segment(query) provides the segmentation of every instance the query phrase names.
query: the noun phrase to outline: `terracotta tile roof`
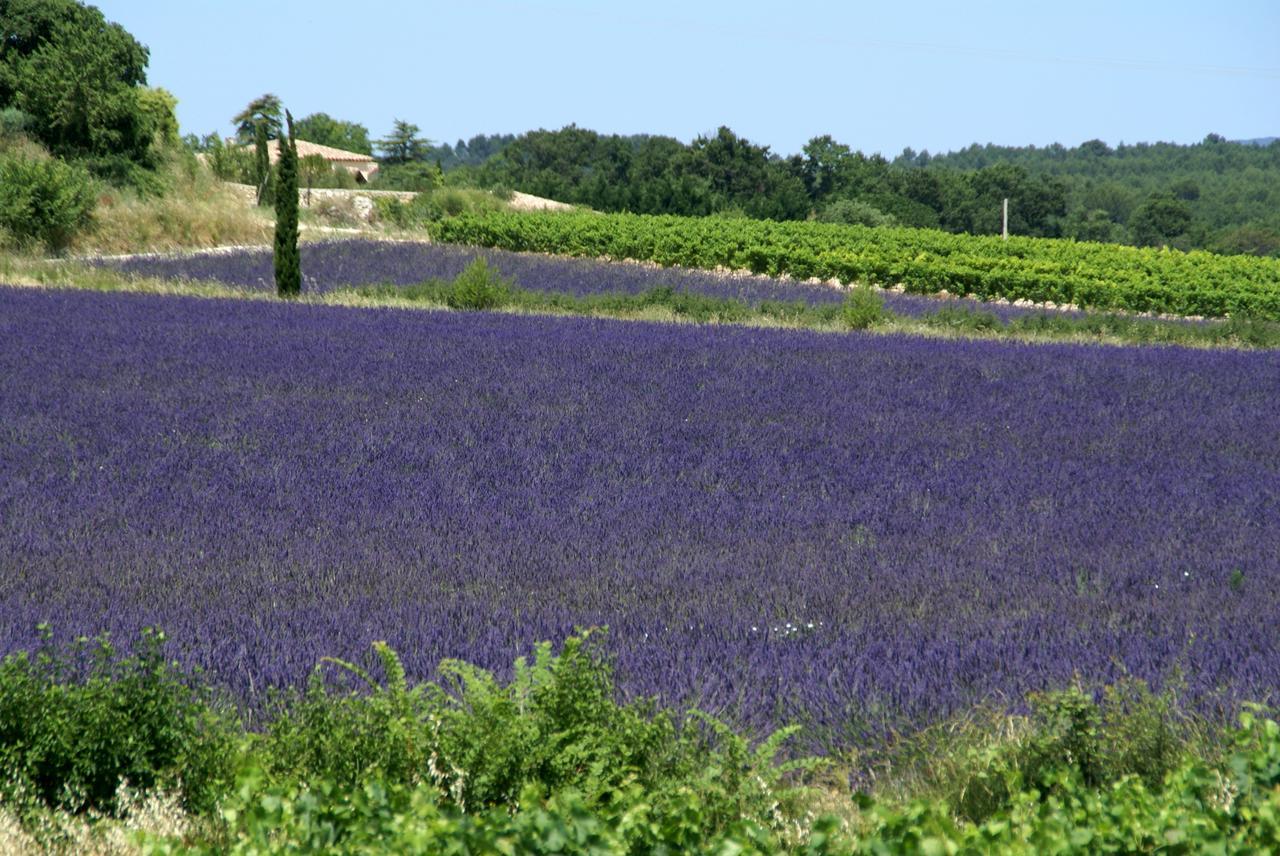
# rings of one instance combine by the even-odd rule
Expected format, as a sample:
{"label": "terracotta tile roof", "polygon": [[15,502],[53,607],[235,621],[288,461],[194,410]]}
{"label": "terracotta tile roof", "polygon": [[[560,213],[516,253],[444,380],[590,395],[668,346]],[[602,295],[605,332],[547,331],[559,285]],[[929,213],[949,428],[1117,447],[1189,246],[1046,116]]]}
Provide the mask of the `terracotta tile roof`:
{"label": "terracotta tile roof", "polygon": [[[332,162],[370,163],[374,161],[374,156],[351,152],[298,139],[296,143],[299,157],[305,157],[309,155],[319,155]],[[279,145],[279,140],[271,140],[267,143],[270,160],[273,164],[278,159]]]}

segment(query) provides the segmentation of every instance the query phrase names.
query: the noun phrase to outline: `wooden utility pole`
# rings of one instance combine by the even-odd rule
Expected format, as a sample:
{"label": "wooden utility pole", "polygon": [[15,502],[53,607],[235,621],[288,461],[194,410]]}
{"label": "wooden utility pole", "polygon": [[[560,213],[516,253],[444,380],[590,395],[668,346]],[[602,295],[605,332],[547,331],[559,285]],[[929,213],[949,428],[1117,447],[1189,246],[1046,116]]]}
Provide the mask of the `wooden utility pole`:
{"label": "wooden utility pole", "polygon": [[1007,241],[1009,235],[1008,228],[1008,210],[1009,202],[1008,198],[1004,198],[1002,208],[1002,238]]}

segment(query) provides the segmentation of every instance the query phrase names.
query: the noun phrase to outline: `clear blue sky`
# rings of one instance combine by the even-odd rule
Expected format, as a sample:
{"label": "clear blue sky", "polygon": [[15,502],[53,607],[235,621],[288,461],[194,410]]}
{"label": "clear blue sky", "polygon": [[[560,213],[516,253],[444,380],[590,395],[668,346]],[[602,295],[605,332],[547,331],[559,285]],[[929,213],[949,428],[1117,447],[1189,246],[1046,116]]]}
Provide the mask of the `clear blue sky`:
{"label": "clear blue sky", "polygon": [[826,133],[858,149],[894,155],[907,146],[938,152],[978,143],[1075,145],[1085,140],[1196,142],[1212,131],[1232,139],[1280,135],[1280,3],[1275,0],[1079,0],[1002,2],[782,3],[652,0],[641,3],[594,3],[581,0],[410,2],[376,0],[97,0],[96,5],[152,49],[149,82],[174,92],[184,133],[231,132],[230,117],[261,92],[276,92],[297,117],[319,111],[367,125],[374,137],[386,134],[394,117],[412,121],[433,141],[576,124],[604,132],[667,134],[686,141],[724,124],[781,154],[797,153],[810,137]]}

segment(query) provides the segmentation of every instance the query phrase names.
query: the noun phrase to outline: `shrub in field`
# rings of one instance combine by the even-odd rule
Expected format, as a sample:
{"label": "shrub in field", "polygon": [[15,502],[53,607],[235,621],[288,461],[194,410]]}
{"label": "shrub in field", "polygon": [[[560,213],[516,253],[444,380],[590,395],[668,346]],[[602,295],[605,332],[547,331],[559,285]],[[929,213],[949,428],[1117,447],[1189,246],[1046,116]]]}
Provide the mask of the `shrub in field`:
{"label": "shrub in field", "polygon": [[375,210],[379,221],[404,229],[414,228],[443,219],[445,212],[433,193],[421,192],[407,202],[395,197],[374,197]]}
{"label": "shrub in field", "polygon": [[24,652],[7,656],[0,665],[0,801],[73,810],[114,811],[121,782],[136,788],[181,788],[188,805],[205,809],[233,774],[231,722],[215,712],[205,691],[196,687],[163,656],[164,634],[144,632],[134,653],[121,658],[107,639],[83,640],[70,652],[56,650],[46,629],[45,646],[32,656]]}
{"label": "shrub in field", "polygon": [[65,248],[76,234],[90,223],[94,205],[94,189],[88,174],[78,167],[50,157],[40,157],[20,152],[0,152],[0,227],[21,244],[38,244],[55,251]]}
{"label": "shrub in field", "polygon": [[466,310],[481,310],[494,308],[505,302],[513,287],[513,281],[503,277],[497,270],[491,268],[484,256],[477,256],[455,279],[445,301],[451,308]]}
{"label": "shrub in field", "polygon": [[886,311],[883,298],[879,293],[869,286],[854,286],[847,294],[842,309],[842,317],[846,325],[851,329],[863,330],[870,327],[886,318]]}
{"label": "shrub in field", "polygon": [[945,802],[962,819],[979,824],[1011,809],[1019,794],[1034,791],[1047,798],[1068,789],[1101,789],[1128,778],[1135,778],[1154,793],[1161,789],[1167,776],[1190,756],[1209,756],[1216,750],[1178,709],[1171,689],[1156,695],[1141,680],[1125,679],[1105,687],[1100,699],[1078,687],[1030,695],[1031,715],[1026,717],[985,716],[928,729],[893,750],[886,762],[887,778],[905,783],[905,789]]}

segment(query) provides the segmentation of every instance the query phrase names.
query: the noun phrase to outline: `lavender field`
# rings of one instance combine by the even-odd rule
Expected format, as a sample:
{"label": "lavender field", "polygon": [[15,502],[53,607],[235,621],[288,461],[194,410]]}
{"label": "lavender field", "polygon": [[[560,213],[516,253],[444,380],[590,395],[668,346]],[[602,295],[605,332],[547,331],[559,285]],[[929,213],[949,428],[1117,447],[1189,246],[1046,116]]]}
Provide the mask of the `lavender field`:
{"label": "lavender field", "polygon": [[[454,279],[476,256],[484,256],[493,267],[525,290],[585,296],[603,294],[636,294],[661,286],[717,298],[738,300],[753,306],[765,301],[802,301],[811,305],[839,304],[846,292],[832,286],[757,276],[553,256],[451,245],[367,240],[346,240],[302,245],[305,293],[323,293],[342,288],[376,284],[411,285],[430,279]],[[166,256],[147,256],[103,262],[128,274],[177,280],[212,281],[258,291],[275,291],[271,252],[265,249]],[[962,307],[990,312],[1004,320],[1039,309],[963,299],[945,300],[934,297],[886,292],[886,308],[900,315],[917,316],[937,311],[941,306]]]}
{"label": "lavender field", "polygon": [[419,677],[450,656],[501,669],[538,639],[561,639],[577,626],[607,624],[623,690],[703,706],[756,728],[801,720],[828,746],[872,741],[887,726],[923,725],[984,700],[1015,704],[1025,691],[1130,674],[1157,682],[1181,673],[1189,705],[1222,717],[1236,700],[1274,697],[1280,666],[1280,354],[1006,343],[393,310],[0,288],[0,653],[34,644],[36,622],[50,621],[61,638],[107,630],[124,640],[149,623],[164,627],[183,661],[200,666],[251,706],[271,687],[301,683],[322,655],[360,658],[374,639],[388,639]]}

